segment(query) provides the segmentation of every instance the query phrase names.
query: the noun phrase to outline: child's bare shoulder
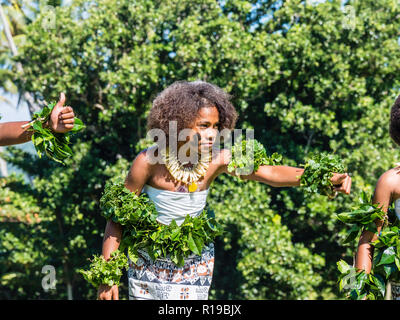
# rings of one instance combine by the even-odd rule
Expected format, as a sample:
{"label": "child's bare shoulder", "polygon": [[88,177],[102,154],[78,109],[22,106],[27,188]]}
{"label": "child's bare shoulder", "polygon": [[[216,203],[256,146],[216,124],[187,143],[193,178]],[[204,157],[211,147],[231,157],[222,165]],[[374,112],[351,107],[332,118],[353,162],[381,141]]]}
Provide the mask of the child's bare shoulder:
{"label": "child's bare shoulder", "polygon": [[377,188],[383,188],[389,191],[397,193],[400,193],[400,167],[396,167],[391,169],[390,169],[383,173],[379,178],[377,184]]}
{"label": "child's bare shoulder", "polygon": [[137,155],[134,160],[134,164],[141,167],[149,169],[151,169],[157,162],[155,158],[158,154],[157,145],[154,146],[154,145],[140,151]]}

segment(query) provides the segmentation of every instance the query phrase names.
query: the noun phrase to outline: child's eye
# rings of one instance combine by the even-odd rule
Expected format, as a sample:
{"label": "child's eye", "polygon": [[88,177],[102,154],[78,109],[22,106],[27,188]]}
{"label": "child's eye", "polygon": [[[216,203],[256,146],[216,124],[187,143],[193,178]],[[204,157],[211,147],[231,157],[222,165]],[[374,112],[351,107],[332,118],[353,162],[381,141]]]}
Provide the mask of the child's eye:
{"label": "child's eye", "polygon": [[[209,126],[205,124],[200,124],[200,127],[202,128],[206,128]],[[214,129],[218,129],[219,126],[218,125],[214,125],[213,129],[214,127]]]}

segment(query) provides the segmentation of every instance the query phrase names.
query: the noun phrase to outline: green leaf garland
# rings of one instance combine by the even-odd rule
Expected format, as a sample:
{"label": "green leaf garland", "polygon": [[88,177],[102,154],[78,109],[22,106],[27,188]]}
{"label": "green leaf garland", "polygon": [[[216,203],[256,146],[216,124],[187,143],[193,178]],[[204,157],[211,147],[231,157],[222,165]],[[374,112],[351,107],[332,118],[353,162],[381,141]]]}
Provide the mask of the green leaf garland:
{"label": "green leaf garland", "polygon": [[[354,267],[346,266],[343,260],[338,263],[338,267],[341,274],[339,277],[339,289],[346,291],[349,299],[362,299],[366,297],[369,299],[385,299],[385,287],[386,281],[398,281],[400,277],[400,234],[399,221],[394,212],[393,204],[388,210],[387,214],[376,204],[372,204],[372,197],[367,195],[363,192],[360,198],[360,205],[352,211],[338,214],[337,218],[350,226],[345,244],[355,240],[365,230],[376,233],[377,235],[377,230],[375,220],[383,220],[384,224],[377,240],[371,243],[375,247],[374,252],[371,270],[370,274],[364,276],[358,275],[364,273],[364,271],[358,271],[355,282],[361,284],[357,287],[348,287],[344,288],[343,281],[344,278],[350,278],[350,273],[356,274]],[[389,221],[394,219],[393,224]]]}
{"label": "green leaf garland", "polygon": [[125,188],[124,182],[120,180],[112,183],[107,183],[102,197],[100,201],[103,216],[108,219],[125,226],[122,239],[120,246],[121,250],[128,249],[129,256],[132,261],[136,262],[138,257],[138,249],[143,249],[147,251],[150,257],[154,260],[160,257],[170,257],[173,262],[179,266],[183,266],[184,259],[193,253],[199,255],[205,245],[213,241],[215,237],[221,234],[221,228],[213,216],[210,215],[208,210],[204,209],[201,214],[197,217],[186,216],[184,221],[179,227],[174,220],[168,225],[159,224],[156,220],[158,214],[153,202],[149,199],[147,194],[142,192],[139,196]]}
{"label": "green leaf garland", "polygon": [[265,148],[260,142],[255,139],[245,139],[239,138],[234,144],[231,148],[231,153],[232,157],[228,165],[228,171],[230,172],[234,171],[240,180],[240,175],[248,175],[252,173],[257,171],[261,165],[278,165],[282,160],[282,154],[274,153],[270,156],[268,156]]}
{"label": "green leaf garland", "polygon": [[114,182],[107,182],[103,195],[100,200],[101,211],[104,217],[122,225],[124,229],[118,255],[114,260],[106,262],[102,256],[94,256],[94,259],[88,271],[80,270],[86,280],[96,286],[102,283],[110,285],[119,283],[119,279],[122,273],[122,268],[127,268],[128,261],[121,258],[126,248],[130,258],[135,264],[139,255],[138,250],[145,250],[153,260],[169,257],[177,266],[183,267],[185,258],[192,254],[201,255],[204,246],[212,242],[218,235],[222,234],[221,226],[216,222],[212,210],[206,209],[197,217],[186,216],[184,221],[179,227],[174,219],[169,225],[159,224],[156,220],[158,214],[154,205],[145,192],[138,196],[125,187],[124,183],[121,179]]}

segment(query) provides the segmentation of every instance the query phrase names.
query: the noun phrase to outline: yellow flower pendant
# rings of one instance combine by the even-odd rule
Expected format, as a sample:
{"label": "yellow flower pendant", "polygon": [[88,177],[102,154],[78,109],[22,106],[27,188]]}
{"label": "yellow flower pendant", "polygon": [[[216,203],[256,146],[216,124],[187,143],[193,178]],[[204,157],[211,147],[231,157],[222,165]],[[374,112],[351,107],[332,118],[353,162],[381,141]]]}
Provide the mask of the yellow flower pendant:
{"label": "yellow flower pendant", "polygon": [[197,190],[197,184],[194,182],[192,182],[189,186],[189,192],[193,192]]}

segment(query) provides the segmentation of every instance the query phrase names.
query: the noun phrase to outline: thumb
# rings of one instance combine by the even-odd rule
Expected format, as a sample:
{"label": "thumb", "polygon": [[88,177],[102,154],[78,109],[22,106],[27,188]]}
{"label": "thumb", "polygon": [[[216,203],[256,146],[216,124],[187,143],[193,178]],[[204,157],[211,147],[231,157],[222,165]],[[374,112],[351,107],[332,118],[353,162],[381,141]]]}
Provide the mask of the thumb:
{"label": "thumb", "polygon": [[337,174],[335,181],[336,179],[336,182],[340,182],[346,178],[348,176],[347,173],[343,173],[341,174]]}
{"label": "thumb", "polygon": [[65,99],[65,95],[62,91],[60,94],[59,100],[55,106],[55,108],[59,107],[63,107],[65,103],[66,97]]}

